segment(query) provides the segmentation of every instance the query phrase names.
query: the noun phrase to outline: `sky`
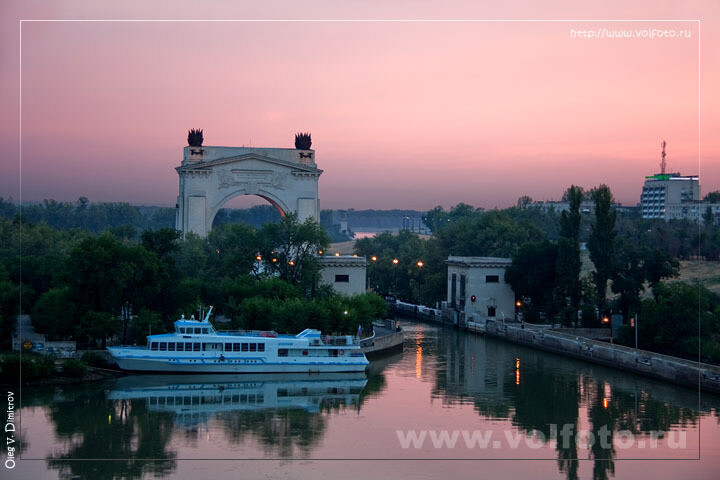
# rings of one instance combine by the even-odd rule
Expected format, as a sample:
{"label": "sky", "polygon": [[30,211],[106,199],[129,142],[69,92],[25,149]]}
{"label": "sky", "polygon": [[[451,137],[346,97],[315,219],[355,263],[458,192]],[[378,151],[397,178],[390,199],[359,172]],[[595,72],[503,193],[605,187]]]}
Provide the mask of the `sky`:
{"label": "sky", "polygon": [[[268,2],[258,5],[226,1],[122,2],[6,0],[0,6],[0,162],[0,196],[28,201],[55,200],[127,201],[136,204],[174,205],[178,187],[177,172],[188,128],[204,128],[205,145],[292,147],[296,131],[311,131],[318,165],[324,172],[320,180],[321,208],[426,209],[463,202],[486,208],[511,206],[523,194],[538,200],[558,199],[571,183],[587,187],[608,183],[619,202],[637,204],[644,176],[658,172],[661,140],[667,141],[669,170],[698,175],[703,192],[720,189],[720,112],[717,87],[720,78],[720,6],[714,1],[664,2],[602,2],[581,7],[570,1],[547,2],[515,1],[492,7],[468,2],[390,1],[373,5],[367,2]],[[208,22],[22,22],[22,46],[18,19],[150,19],[323,20],[318,21]],[[326,20],[394,20],[497,19],[572,20],[564,22],[371,21],[337,22]],[[630,34],[635,38],[581,38],[576,32],[601,29]],[[654,19],[691,20],[678,22],[586,22],[575,19]],[[673,31],[677,38],[642,38],[644,30]],[[22,155],[20,151],[20,119],[22,123]]]}

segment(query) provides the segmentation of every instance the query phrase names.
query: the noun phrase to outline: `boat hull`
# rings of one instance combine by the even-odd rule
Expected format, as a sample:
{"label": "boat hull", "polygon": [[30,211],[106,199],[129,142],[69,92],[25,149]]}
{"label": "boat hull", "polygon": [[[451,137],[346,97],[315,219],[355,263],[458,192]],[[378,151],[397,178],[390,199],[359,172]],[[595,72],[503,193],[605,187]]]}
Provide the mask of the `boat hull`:
{"label": "boat hull", "polygon": [[250,364],[218,362],[203,362],[191,363],[173,362],[162,359],[114,357],[116,362],[120,368],[127,371],[140,372],[187,373],[230,373],[234,374],[243,373],[306,373],[329,372],[364,372],[368,364],[367,359],[363,362],[347,362],[325,363],[321,362],[285,363],[254,363]]}

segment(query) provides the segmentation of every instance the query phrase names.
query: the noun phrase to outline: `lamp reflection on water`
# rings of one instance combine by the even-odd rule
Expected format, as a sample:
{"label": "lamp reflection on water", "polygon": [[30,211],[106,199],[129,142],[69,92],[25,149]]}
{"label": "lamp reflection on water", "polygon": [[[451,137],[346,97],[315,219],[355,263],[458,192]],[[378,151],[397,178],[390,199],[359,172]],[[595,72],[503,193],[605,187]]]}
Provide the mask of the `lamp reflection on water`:
{"label": "lamp reflection on water", "polygon": [[417,345],[416,352],[416,378],[421,378],[422,374],[422,347],[421,345]]}

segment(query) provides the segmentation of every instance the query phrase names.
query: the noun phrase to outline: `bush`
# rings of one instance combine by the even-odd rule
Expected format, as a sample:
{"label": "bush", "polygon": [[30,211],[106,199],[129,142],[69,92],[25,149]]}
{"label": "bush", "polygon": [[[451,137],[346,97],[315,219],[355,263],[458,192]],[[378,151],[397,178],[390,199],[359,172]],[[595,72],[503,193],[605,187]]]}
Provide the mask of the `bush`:
{"label": "bush", "polygon": [[62,366],[62,370],[65,375],[72,377],[80,377],[84,376],[87,370],[87,364],[79,360],[71,358],[64,361]]}
{"label": "bush", "polygon": [[21,368],[22,370],[22,381],[25,383],[49,377],[55,372],[55,359],[51,356],[32,353],[23,353],[22,363],[20,360],[20,354],[15,353],[5,355],[0,358],[0,381],[9,384],[17,384],[20,379]]}
{"label": "bush", "polygon": [[89,351],[83,353],[81,357],[81,361],[87,365],[92,367],[103,368],[108,368],[108,363],[105,357],[98,353],[93,351]]}

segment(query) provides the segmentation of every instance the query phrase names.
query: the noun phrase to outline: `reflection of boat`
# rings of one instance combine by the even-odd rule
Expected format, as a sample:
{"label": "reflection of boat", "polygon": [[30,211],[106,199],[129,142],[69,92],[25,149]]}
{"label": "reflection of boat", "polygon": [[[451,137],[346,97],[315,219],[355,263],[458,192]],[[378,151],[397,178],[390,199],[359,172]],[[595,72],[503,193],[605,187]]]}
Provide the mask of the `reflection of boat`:
{"label": "reflection of boat", "polygon": [[362,372],[369,363],[354,336],[324,337],[319,330],[307,329],[297,335],[280,335],[274,332],[252,331],[236,331],[224,332],[215,330],[209,320],[212,307],[202,321],[182,319],[175,322],[175,333],[147,336],[147,347],[108,347],[109,353],[113,356],[119,367],[125,370],[188,373],[280,373],[335,372]]}
{"label": "reflection of boat", "polygon": [[149,411],[174,412],[180,423],[196,423],[207,420],[212,414],[230,411],[255,411],[275,409],[301,409],[311,412],[317,412],[322,408],[342,405],[357,406],[360,394],[367,383],[365,375],[361,373],[287,374],[269,375],[184,375],[134,376],[118,379],[106,398],[113,400],[145,400]]}

